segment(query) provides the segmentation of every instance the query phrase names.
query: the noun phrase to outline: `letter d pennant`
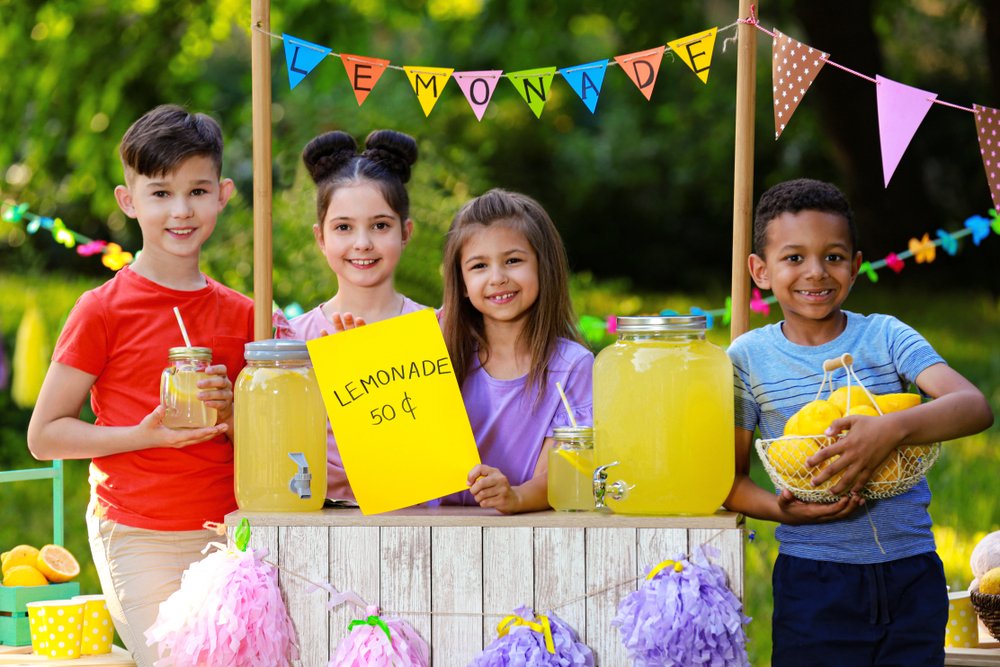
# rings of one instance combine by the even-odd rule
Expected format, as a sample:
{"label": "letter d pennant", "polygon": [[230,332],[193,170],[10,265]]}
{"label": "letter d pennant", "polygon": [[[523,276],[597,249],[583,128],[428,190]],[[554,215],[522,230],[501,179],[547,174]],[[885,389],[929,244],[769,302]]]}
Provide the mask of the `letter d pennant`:
{"label": "letter d pennant", "polygon": [[293,90],[331,51],[330,48],[315,44],[283,33],[284,48],[290,86]]}
{"label": "letter d pennant", "polygon": [[647,99],[650,100],[655,85],[665,46],[661,46],[650,50],[615,56],[615,61],[629,77]]}

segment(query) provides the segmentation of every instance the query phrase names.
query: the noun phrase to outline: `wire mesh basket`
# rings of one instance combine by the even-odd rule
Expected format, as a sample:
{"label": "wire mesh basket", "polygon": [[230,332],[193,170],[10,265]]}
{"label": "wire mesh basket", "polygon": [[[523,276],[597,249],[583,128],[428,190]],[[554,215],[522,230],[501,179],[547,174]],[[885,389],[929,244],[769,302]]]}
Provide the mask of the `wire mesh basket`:
{"label": "wire mesh basket", "polygon": [[[776,438],[755,440],[756,449],[768,475],[776,487],[787,489],[798,499],[810,502],[834,502],[842,496],[833,494],[830,490],[841,479],[839,474],[814,487],[811,480],[838,457],[834,456],[813,467],[807,466],[805,461],[818,451],[835,443],[842,435],[833,437],[822,435],[786,435]],[[925,445],[907,445],[898,447],[876,471],[860,493],[867,499],[881,499],[898,495],[907,491],[921,480],[940,455],[940,443]],[[824,377],[816,397],[820,398],[829,383],[829,393],[833,393],[832,372],[842,367],[846,370],[847,406],[850,407],[852,379],[864,393],[877,415],[883,414],[879,404],[858,379],[853,370],[851,354],[844,354],[840,358],[824,361]]]}

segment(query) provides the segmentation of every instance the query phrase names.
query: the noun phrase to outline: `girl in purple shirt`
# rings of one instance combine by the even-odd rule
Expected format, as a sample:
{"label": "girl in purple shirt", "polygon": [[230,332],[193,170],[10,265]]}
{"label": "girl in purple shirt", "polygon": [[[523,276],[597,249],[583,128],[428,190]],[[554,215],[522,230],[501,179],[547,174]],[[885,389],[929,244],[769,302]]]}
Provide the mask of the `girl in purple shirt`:
{"label": "girl in purple shirt", "polygon": [[457,214],[449,230],[445,251],[444,296],[442,328],[483,463],[469,471],[470,491],[444,498],[445,504],[478,504],[507,514],[547,509],[547,453],[552,444],[553,428],[570,424],[555,383],[562,383],[578,424],[592,424],[592,353],[580,343],[569,295],[567,261],[562,241],[550,217],[534,199],[521,194],[494,189],[467,203]]}

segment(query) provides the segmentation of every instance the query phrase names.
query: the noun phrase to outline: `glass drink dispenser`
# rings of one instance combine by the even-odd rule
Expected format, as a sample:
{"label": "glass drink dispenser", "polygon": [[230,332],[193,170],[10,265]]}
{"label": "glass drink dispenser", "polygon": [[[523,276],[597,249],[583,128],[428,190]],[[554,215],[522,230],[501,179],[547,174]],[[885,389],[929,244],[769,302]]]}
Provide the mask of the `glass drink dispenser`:
{"label": "glass drink dispenser", "polygon": [[240,509],[254,511],[306,511],[320,509],[324,503],[327,487],[327,418],[320,391],[304,341],[270,339],[245,344],[245,357],[247,364],[238,376],[234,391],[235,493]]}
{"label": "glass drink dispenser", "polygon": [[703,315],[672,317],[617,317],[618,341],[599,352],[594,366],[595,498],[599,507],[605,506],[620,514],[701,515],[714,513],[729,494],[735,473],[733,368],[725,352],[705,339],[706,319]]}

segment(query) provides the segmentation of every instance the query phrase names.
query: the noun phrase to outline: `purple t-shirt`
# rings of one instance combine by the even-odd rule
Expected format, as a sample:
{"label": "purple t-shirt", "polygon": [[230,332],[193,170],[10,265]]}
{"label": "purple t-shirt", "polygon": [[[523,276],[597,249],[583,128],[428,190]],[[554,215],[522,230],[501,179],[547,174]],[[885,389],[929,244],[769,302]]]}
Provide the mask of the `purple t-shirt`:
{"label": "purple t-shirt", "polygon": [[[473,369],[462,384],[462,395],[483,464],[501,469],[513,487],[531,480],[545,438],[552,436],[554,427],[572,426],[555,383],[561,383],[578,425],[593,425],[592,376],[594,355],[582,345],[560,337],[549,364],[547,378],[540,398],[538,388],[528,387],[528,376],[507,380],[494,379],[480,365]],[[441,500],[442,504],[478,505],[471,494],[466,491],[447,496]]]}
{"label": "purple t-shirt", "polygon": [[[321,305],[293,319],[283,326],[279,325],[276,337],[310,340],[322,337],[324,332],[335,333],[334,326],[323,313]],[[328,420],[327,426],[328,450],[327,472],[328,476],[327,498],[354,500],[354,495],[348,480],[331,427]],[[427,308],[404,296],[404,302],[399,315],[409,314]]]}

